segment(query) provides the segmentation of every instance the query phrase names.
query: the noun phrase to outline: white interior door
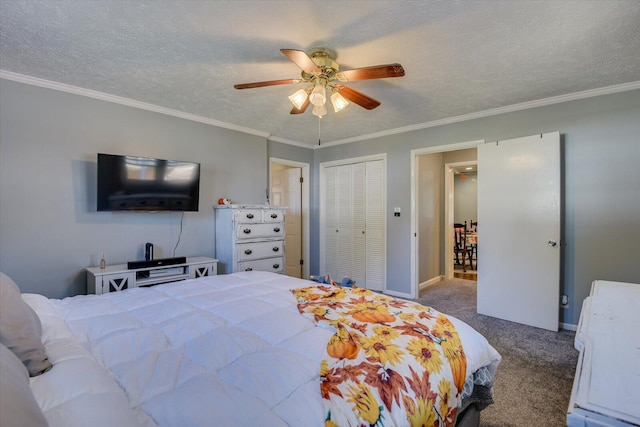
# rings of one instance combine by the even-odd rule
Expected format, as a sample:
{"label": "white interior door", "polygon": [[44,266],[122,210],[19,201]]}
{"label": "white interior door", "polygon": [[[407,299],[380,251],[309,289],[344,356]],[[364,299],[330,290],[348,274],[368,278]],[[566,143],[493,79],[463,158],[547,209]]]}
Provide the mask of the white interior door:
{"label": "white interior door", "polygon": [[285,170],[287,186],[285,206],[288,206],[285,218],[285,274],[292,277],[302,278],[302,267],[301,260],[303,259],[302,250],[302,203],[301,198],[302,190],[300,181],[302,172],[301,168],[295,167],[291,167]]}
{"label": "white interior door", "polygon": [[560,253],[560,134],[557,132],[478,145],[479,178],[478,183],[478,260],[477,306],[478,313],[555,331],[558,330],[559,313]]}
{"label": "white interior door", "polygon": [[299,167],[294,167],[282,165],[273,165],[271,173],[271,189],[272,201],[275,206],[287,206],[285,218],[285,274],[292,277],[302,278],[302,265],[300,262],[303,258],[302,251],[302,188],[301,183],[302,169]]}

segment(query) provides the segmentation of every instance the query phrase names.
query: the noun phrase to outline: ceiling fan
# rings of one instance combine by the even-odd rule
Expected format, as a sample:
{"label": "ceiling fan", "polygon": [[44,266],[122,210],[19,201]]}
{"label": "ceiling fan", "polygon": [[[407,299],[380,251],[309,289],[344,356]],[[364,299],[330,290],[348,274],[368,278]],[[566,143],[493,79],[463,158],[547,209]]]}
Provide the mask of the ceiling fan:
{"label": "ceiling fan", "polygon": [[327,111],[325,106],[327,88],[331,91],[330,98],[335,111],[340,111],[348,105],[350,101],[370,110],[379,106],[380,102],[360,92],[342,84],[346,82],[361,80],[397,77],[405,76],[405,71],[399,63],[359,68],[340,71],[339,64],[335,61],[336,53],[326,48],[314,48],[308,53],[301,50],[291,49],[281,49],[281,52],[302,69],[301,78],[297,79],[287,79],[238,84],[233,87],[237,89],[245,89],[287,84],[310,83],[307,87],[299,90],[288,97],[294,106],[290,114],[303,114],[309,105],[313,104],[313,114],[319,117],[324,116]]}

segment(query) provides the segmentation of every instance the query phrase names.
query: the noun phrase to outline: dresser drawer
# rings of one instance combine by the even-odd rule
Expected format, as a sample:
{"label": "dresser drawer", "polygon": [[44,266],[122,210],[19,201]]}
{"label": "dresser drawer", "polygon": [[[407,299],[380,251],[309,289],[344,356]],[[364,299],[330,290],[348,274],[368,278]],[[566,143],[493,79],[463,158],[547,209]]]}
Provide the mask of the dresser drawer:
{"label": "dresser drawer", "polygon": [[265,223],[261,224],[238,224],[235,231],[237,239],[246,239],[265,238],[280,237],[284,236],[284,224],[280,223],[276,223],[270,224]]}
{"label": "dresser drawer", "polygon": [[283,240],[278,240],[276,241],[244,243],[237,245],[237,259],[240,261],[245,261],[266,258],[284,254],[284,250],[283,246],[284,244]]}
{"label": "dresser drawer", "polygon": [[263,222],[268,223],[284,222],[284,211],[282,210],[266,210],[264,211],[263,212]]}
{"label": "dresser drawer", "polygon": [[235,219],[237,223],[258,223],[262,222],[262,209],[239,209],[235,214]]}
{"label": "dresser drawer", "polygon": [[238,269],[235,271],[269,271],[277,273],[281,273],[284,268],[284,257],[276,257],[272,258],[259,260],[240,262],[238,264]]}

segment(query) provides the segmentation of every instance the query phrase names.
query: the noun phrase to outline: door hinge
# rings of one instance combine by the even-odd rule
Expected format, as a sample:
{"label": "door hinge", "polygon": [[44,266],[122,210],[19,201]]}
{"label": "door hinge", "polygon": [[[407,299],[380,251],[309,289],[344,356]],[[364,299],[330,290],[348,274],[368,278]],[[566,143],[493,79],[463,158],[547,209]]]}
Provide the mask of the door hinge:
{"label": "door hinge", "polygon": [[300,183],[303,183],[304,180],[303,177],[300,177],[299,180]]}
{"label": "door hinge", "polygon": [[303,259],[300,259],[300,265],[303,265],[304,263]]}

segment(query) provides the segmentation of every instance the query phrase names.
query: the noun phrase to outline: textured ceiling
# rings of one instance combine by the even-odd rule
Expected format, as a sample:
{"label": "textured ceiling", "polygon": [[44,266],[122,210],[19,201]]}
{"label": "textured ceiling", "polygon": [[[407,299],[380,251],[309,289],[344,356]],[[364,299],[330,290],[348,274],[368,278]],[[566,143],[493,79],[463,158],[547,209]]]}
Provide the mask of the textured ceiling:
{"label": "textured ceiling", "polygon": [[353,104],[337,114],[331,110],[321,121],[322,142],[336,142],[526,102],[640,80],[640,1],[182,1],[26,1],[0,0],[0,70],[62,83],[130,99],[269,134],[272,139],[314,145],[318,142],[318,119],[308,110],[304,115],[290,115],[291,105],[286,97],[299,87],[287,85],[235,91],[235,83],[300,77],[300,69],[279,52],[279,48],[308,49],[320,46],[336,50],[342,70],[398,62],[405,67],[406,77],[353,82],[348,85],[380,101],[382,106],[370,111]]}

